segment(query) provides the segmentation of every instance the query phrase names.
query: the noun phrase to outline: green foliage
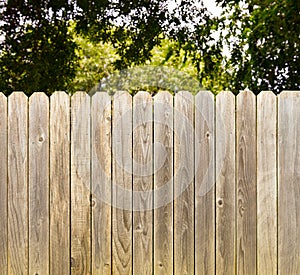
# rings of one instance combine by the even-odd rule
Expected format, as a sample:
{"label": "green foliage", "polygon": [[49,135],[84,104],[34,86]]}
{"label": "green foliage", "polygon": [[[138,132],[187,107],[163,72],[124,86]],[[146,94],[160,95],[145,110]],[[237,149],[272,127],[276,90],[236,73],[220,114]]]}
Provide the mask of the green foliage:
{"label": "green foliage", "polygon": [[78,46],[79,66],[74,79],[70,85],[68,90],[72,92],[80,90],[88,92],[92,92],[96,90],[101,89],[111,93],[116,90],[127,90],[134,94],[140,90],[146,90],[154,94],[159,90],[164,89],[174,92],[180,89],[191,89],[195,92],[199,90],[200,86],[197,77],[197,71],[191,60],[179,46],[177,42],[163,39],[160,46],[156,46],[151,52],[151,61],[147,61],[145,66],[139,66],[132,68],[124,69],[120,71],[115,68],[115,62],[118,58],[115,50],[111,44],[107,43],[93,43],[86,37],[74,34],[74,38]]}
{"label": "green foliage", "polygon": [[[0,5],[0,33],[4,38],[0,43],[1,48],[0,57],[0,90],[7,94],[15,90],[22,90],[29,94],[36,91],[43,91],[49,93],[57,89],[61,90],[66,88],[68,83],[74,77],[77,60],[75,53],[76,45],[68,31],[68,26],[66,11],[61,9],[61,5],[56,1],[50,1],[46,3],[45,1],[2,1]],[[58,16],[58,9],[60,15]]]}
{"label": "green foliage", "polygon": [[114,48],[110,43],[97,42],[92,42],[86,37],[77,34],[73,32],[74,37],[74,41],[78,46],[76,53],[79,59],[79,65],[76,69],[76,73],[74,78],[68,86],[68,91],[72,93],[79,91],[84,91],[89,92],[97,85],[101,82],[101,80],[111,74],[115,71],[114,63],[118,57]]}
{"label": "green foliage", "polygon": [[[247,87],[257,93],[262,90],[272,90],[276,92],[286,89],[300,89],[299,69],[300,29],[299,1],[285,0],[281,1],[261,0],[230,1],[220,0],[215,1],[225,9],[221,18],[215,18],[207,12],[200,0],[176,1],[171,8],[166,1],[152,0],[115,1],[103,0],[99,1],[83,0],[34,0],[22,1],[2,0],[0,4],[0,49],[0,89],[8,94],[14,90],[23,90],[29,94],[35,91],[45,91],[50,93],[55,90],[89,90],[102,79],[116,70],[120,70],[143,64],[164,66],[178,69],[198,79],[202,86],[215,92],[226,89],[236,92]],[[69,27],[75,22],[77,35]]]}
{"label": "green foliage", "polygon": [[[74,83],[70,84],[75,75],[79,78],[84,76],[87,67],[92,66],[89,62],[80,61],[81,71],[77,68],[78,62],[76,53],[87,56],[89,53],[81,53],[83,47],[76,52],[76,43],[82,43],[75,39],[69,31],[69,23],[75,21],[77,32],[86,36],[92,41],[97,42],[110,43],[116,50],[118,58],[114,61],[114,65],[118,70],[135,65],[143,64],[150,59],[153,48],[160,45],[164,37],[169,37],[183,44],[188,41],[197,23],[204,26],[207,15],[206,9],[197,0],[187,1],[182,1],[170,9],[166,2],[155,0],[111,1],[105,0],[98,1],[82,0],[73,1],[65,0],[39,0],[19,1],[5,0],[0,2],[0,37],[5,38],[0,41],[0,89],[7,94],[15,90],[22,90],[29,94],[35,91],[45,91],[50,93],[55,90],[71,89],[87,89],[92,83],[86,83],[81,87]],[[96,70],[95,75],[97,79],[108,72],[110,68],[103,71]],[[110,54],[105,50],[102,54]],[[99,61],[101,66],[105,64]],[[91,71],[88,67],[87,71]]]}
{"label": "green foliage", "polygon": [[266,0],[260,1],[255,0],[247,1],[231,1],[217,0],[224,8],[223,18],[219,22],[219,28],[224,31],[221,39],[226,42],[231,54],[226,60],[226,71],[230,72],[230,76],[228,79],[227,87],[236,92],[247,87],[257,93],[262,90],[272,90],[277,93],[283,90],[295,90],[300,88],[300,80],[299,76],[300,68],[300,59],[299,55],[300,43],[300,31],[299,27],[300,19],[300,2],[291,0],[275,1]]}

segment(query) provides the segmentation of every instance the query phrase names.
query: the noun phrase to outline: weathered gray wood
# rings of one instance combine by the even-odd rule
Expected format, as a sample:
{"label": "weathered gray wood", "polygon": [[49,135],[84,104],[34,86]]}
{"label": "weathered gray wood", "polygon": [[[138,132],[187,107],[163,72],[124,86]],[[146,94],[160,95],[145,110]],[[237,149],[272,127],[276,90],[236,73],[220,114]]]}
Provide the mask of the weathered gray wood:
{"label": "weathered gray wood", "polygon": [[256,186],[257,173],[256,156],[256,97],[251,91],[243,91],[237,97],[237,138],[236,142],[237,166],[237,172],[236,209],[237,239],[237,270],[238,274],[248,274],[246,275],[256,274],[256,219],[257,218],[256,211]]}
{"label": "weathered gray wood", "polygon": [[1,249],[0,258],[0,274],[7,275],[7,244],[8,240],[7,223],[7,203],[8,205],[7,196],[7,175],[8,171],[7,164],[7,140],[8,142],[7,135],[7,99],[1,92],[0,95],[0,138],[1,142],[0,151],[0,222],[0,239],[0,245]]}
{"label": "weathered gray wood", "polygon": [[92,274],[111,274],[111,152],[111,97],[106,93],[96,93],[92,98],[92,107],[91,111],[92,127],[91,131],[92,153],[92,204]]}
{"label": "weathered gray wood", "polygon": [[28,274],[28,100],[25,94],[20,92],[14,92],[8,98],[8,274]]}
{"label": "weathered gray wood", "polygon": [[300,172],[299,174],[300,161],[300,92],[282,92],[278,98],[278,274],[300,274],[300,187]]}
{"label": "weathered gray wood", "polygon": [[154,191],[154,243],[154,274],[173,274],[173,96],[168,92],[159,92],[154,98]]}
{"label": "weathered gray wood", "polygon": [[195,102],[195,272],[198,274],[215,274],[215,164],[215,113],[214,98],[213,94],[207,91],[201,91],[196,95]]}
{"label": "weathered gray wood", "polygon": [[43,93],[34,93],[29,100],[29,274],[49,274],[49,98]]}
{"label": "weathered gray wood", "polygon": [[236,250],[235,235],[235,151],[235,96],[230,92],[220,92],[216,98],[216,274],[229,274],[227,275],[235,274],[235,254]]}
{"label": "weathered gray wood", "polygon": [[90,274],[91,263],[90,224],[90,99],[89,95],[83,92],[76,92],[71,99],[71,274]]}
{"label": "weathered gray wood", "polygon": [[70,274],[70,98],[66,93],[60,92],[56,92],[50,96],[50,187],[50,274]]}
{"label": "weathered gray wood", "polygon": [[153,216],[152,212],[153,204],[153,196],[152,194],[153,186],[152,145],[152,135],[153,131],[152,120],[152,100],[151,95],[147,92],[138,92],[133,99],[133,189],[135,193],[133,196],[133,252],[133,274],[152,274],[152,252],[153,232],[152,228],[153,222]]}
{"label": "weathered gray wood", "polygon": [[113,274],[132,274],[132,213],[131,209],[132,201],[132,98],[127,92],[117,92],[113,98],[113,136],[112,140],[113,144],[113,186],[112,190],[113,194],[113,205],[112,230],[112,262]]}
{"label": "weathered gray wood", "polygon": [[262,92],[257,97],[257,274],[277,274],[277,169],[276,164],[277,160],[276,147],[276,121],[277,123],[276,96],[271,92]]}
{"label": "weathered gray wood", "polygon": [[194,125],[194,116],[193,112],[194,106],[194,98],[191,93],[185,92],[180,92],[175,95],[174,124],[174,131],[175,135],[174,140],[174,274],[193,274],[194,270]]}

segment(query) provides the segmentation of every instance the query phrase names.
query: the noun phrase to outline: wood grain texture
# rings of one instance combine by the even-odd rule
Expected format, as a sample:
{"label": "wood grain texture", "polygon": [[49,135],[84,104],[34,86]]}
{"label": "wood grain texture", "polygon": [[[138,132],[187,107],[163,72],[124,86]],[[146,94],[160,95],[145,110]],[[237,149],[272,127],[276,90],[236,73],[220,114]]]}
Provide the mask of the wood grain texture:
{"label": "wood grain texture", "polygon": [[112,262],[113,274],[122,274],[126,275],[132,273],[132,97],[126,92],[117,92],[113,98],[113,135],[112,139],[113,145],[113,186],[112,190],[113,194],[113,205],[112,230]]}
{"label": "wood grain texture", "polygon": [[92,153],[92,204],[92,274],[111,274],[111,152],[111,99],[109,94],[100,92],[102,93],[96,93],[92,98],[92,107],[91,111],[92,127],[91,131]]}
{"label": "wood grain texture", "polygon": [[235,96],[230,92],[220,92],[216,98],[216,274],[235,274],[235,254],[236,250],[235,237],[235,153]]}
{"label": "wood grain texture", "polygon": [[84,92],[76,92],[71,99],[71,274],[90,274],[91,263],[90,224],[90,99],[89,95]]}
{"label": "wood grain texture", "polygon": [[133,99],[133,191],[134,189],[133,201],[133,274],[152,274],[152,254],[153,232],[152,223],[153,225],[153,216],[152,212],[153,204],[153,171],[152,135],[153,131],[152,104],[152,100],[151,95],[147,92],[138,92]]}
{"label": "wood grain texture", "polygon": [[173,274],[173,96],[168,92],[158,92],[154,98],[154,191],[154,263],[154,274]]}
{"label": "wood grain texture", "polygon": [[7,206],[8,201],[7,200],[7,175],[8,171],[7,162],[7,144],[8,140],[7,135],[7,99],[2,92],[0,94],[0,138],[1,142],[0,151],[0,221],[2,221],[0,224],[0,245],[1,249],[0,258],[0,274],[6,275],[8,271],[7,268],[7,244],[8,240],[7,221],[7,215],[8,211]]}
{"label": "wood grain texture", "polygon": [[193,95],[187,92],[180,92],[175,95],[174,124],[174,131],[175,135],[174,140],[174,274],[193,274],[194,270],[194,115],[193,111],[194,107],[194,99]]}
{"label": "wood grain texture", "polygon": [[43,93],[34,93],[29,100],[29,274],[49,274],[49,98]]}
{"label": "wood grain texture", "polygon": [[18,92],[14,92],[8,98],[8,181],[8,274],[28,274],[28,100],[24,93]]}
{"label": "wood grain texture", "polygon": [[237,173],[236,208],[237,240],[237,270],[238,274],[248,274],[246,275],[256,274],[256,217],[257,219],[256,210],[256,178],[257,180],[256,165],[256,97],[251,91],[243,91],[237,97],[237,118],[236,116],[237,124],[236,149]]}
{"label": "wood grain texture", "polygon": [[50,96],[50,188],[50,270],[50,274],[70,274],[70,187],[70,98],[65,92],[56,92]]}
{"label": "wood grain texture", "polygon": [[215,165],[215,113],[214,98],[213,94],[207,91],[200,91],[195,98],[195,274],[215,274]]}
{"label": "wood grain texture", "polygon": [[257,273],[269,275],[277,274],[277,166],[276,136],[277,112],[276,96],[271,92],[262,92],[257,97]]}
{"label": "wood grain texture", "polygon": [[282,92],[278,98],[278,274],[300,274],[300,187],[300,175],[299,171],[300,163],[300,92]]}

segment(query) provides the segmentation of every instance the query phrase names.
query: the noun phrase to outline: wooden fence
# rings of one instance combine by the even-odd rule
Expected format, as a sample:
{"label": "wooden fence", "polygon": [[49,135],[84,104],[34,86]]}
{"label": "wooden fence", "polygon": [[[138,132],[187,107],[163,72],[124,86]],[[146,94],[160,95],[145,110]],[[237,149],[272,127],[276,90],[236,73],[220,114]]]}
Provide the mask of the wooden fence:
{"label": "wooden fence", "polygon": [[77,93],[71,97],[62,92],[54,93],[49,99],[44,93],[35,93],[29,98],[18,92],[8,96],[0,95],[0,274],[97,274],[268,274],[300,275],[300,92],[284,92],[277,96],[270,92],[263,92],[257,96],[246,90],[237,96],[224,91],[215,97],[209,92],[201,92],[194,96],[187,92],[181,92],[174,96],[164,91],[153,97],[143,91],[133,97],[125,92],[117,92],[113,98],[104,93],[97,93],[91,97],[84,93]]}

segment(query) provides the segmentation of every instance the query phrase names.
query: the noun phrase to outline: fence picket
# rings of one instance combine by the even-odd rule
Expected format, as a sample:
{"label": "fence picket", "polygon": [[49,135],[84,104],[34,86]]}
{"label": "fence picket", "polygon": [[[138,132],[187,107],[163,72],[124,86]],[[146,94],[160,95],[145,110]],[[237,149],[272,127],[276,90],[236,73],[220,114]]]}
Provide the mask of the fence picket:
{"label": "fence picket", "polygon": [[257,98],[257,180],[257,270],[258,274],[277,274],[277,177],[276,173],[277,169],[276,164],[277,160],[276,141],[276,119],[277,115],[276,104],[276,96],[271,92],[261,92]]}
{"label": "fence picket", "polygon": [[299,148],[300,144],[300,92],[282,92],[278,98],[278,274],[299,274],[300,272],[300,221],[300,176],[299,172],[300,160],[300,152]]}
{"label": "fence picket", "polygon": [[152,143],[152,135],[153,131],[152,120],[152,98],[150,94],[146,92],[138,92],[133,98],[133,190],[134,194],[133,199],[133,274],[152,274],[152,265],[153,219],[152,209],[153,207],[153,177],[152,160],[153,162]]}
{"label": "fence picket", "polygon": [[50,96],[50,188],[50,270],[50,274],[70,274],[70,214],[70,157],[70,98],[65,92],[56,92]]}
{"label": "fence picket", "polygon": [[214,98],[213,94],[207,91],[200,91],[195,98],[195,182],[195,270],[197,274],[215,274],[215,169],[214,165],[215,161],[215,117]]}
{"label": "fence picket", "polygon": [[71,101],[71,274],[90,274],[91,256],[90,231],[90,98],[85,92],[78,92],[72,96]]}
{"label": "fence picket", "polygon": [[235,96],[229,92],[222,92],[216,96],[216,274],[226,274],[230,275],[235,273],[235,258],[236,254],[235,233],[235,192],[236,188],[235,181]]}
{"label": "fence picket", "polygon": [[25,94],[18,92],[14,92],[8,98],[8,182],[8,274],[23,274],[28,272],[28,99]]}
{"label": "fence picket", "polygon": [[8,190],[7,179],[8,168],[7,165],[7,149],[8,143],[7,145],[8,139],[7,134],[7,98],[0,92],[0,138],[1,142],[0,151],[0,222],[0,239],[0,245],[1,249],[0,258],[0,266],[1,274],[8,274],[7,265],[8,260],[7,256],[8,232],[8,228],[7,224],[8,218],[7,213],[8,215],[7,203],[8,205],[7,196],[7,188]]}
{"label": "fence picket", "polygon": [[49,99],[44,93],[34,93],[29,99],[29,274],[49,274]]}
{"label": "fence picket", "polygon": [[193,95],[187,92],[180,92],[175,95],[174,122],[174,199],[174,274],[192,274],[194,271],[194,111],[194,99]]}
{"label": "fence picket", "polygon": [[237,270],[238,274],[248,274],[246,275],[256,274],[256,231],[257,227],[256,222],[256,202],[257,198],[256,193],[257,168],[256,161],[256,97],[251,91],[243,91],[237,97],[237,129],[236,146],[237,174],[236,199],[236,208],[237,238],[236,242],[237,248]]}
{"label": "fence picket", "polygon": [[92,125],[91,134],[92,150],[91,154],[92,158],[92,188],[91,188],[93,196],[92,201],[92,274],[111,274],[111,192],[111,112],[111,97],[106,93],[96,93],[92,98],[92,106],[91,113]]}
{"label": "fence picket", "polygon": [[159,92],[154,98],[154,180],[154,274],[173,274],[173,96],[168,92]]}
{"label": "fence picket", "polygon": [[113,183],[112,181],[113,186],[112,190],[113,194],[112,241],[112,254],[112,262],[113,274],[132,274],[132,97],[126,92],[117,92],[113,98],[113,130],[112,134],[113,152]]}

